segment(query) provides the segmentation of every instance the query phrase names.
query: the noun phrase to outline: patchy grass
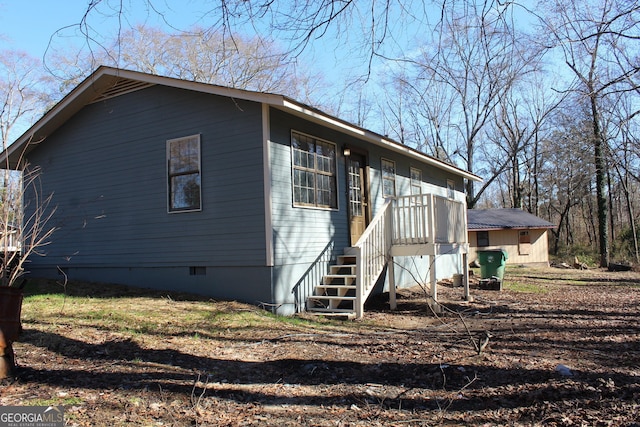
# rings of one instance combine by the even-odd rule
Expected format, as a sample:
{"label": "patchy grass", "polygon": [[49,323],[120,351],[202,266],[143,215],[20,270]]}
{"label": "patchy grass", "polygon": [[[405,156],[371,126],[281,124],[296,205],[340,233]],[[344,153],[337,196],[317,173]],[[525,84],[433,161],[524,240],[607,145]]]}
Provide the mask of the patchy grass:
{"label": "patchy grass", "polygon": [[535,293],[540,294],[547,293],[549,290],[542,285],[533,283],[515,282],[509,282],[505,281],[503,284],[503,289],[514,292],[527,293]]}
{"label": "patchy grass", "polygon": [[82,399],[75,397],[64,397],[60,396],[62,397],[58,397],[47,399],[33,399],[25,401],[25,405],[30,406],[67,406],[80,405],[85,403]]}
{"label": "patchy grass", "polygon": [[607,285],[631,287],[640,287],[639,274],[633,271],[612,273],[602,269],[589,269],[585,270],[569,269],[564,269],[549,267],[544,268],[540,267],[507,266],[505,270],[505,281],[514,282],[518,283],[522,286],[536,286],[545,287],[549,289],[565,286],[590,286]]}
{"label": "patchy grass", "polygon": [[[85,328],[96,328],[118,334],[151,336],[160,334],[164,335],[201,337],[224,333],[230,330],[247,332],[253,329],[268,330],[277,330],[282,326],[303,331],[321,328],[344,328],[346,323],[322,318],[304,318],[279,316],[253,306],[232,302],[215,301],[196,295],[165,293],[149,290],[141,290],[83,283],[69,283],[65,289],[54,283],[39,281],[26,287],[23,307],[23,319],[26,324],[36,323],[51,330],[62,327]],[[120,288],[123,292],[117,295]]]}
{"label": "patchy grass", "polygon": [[[514,268],[506,267],[505,292],[482,290],[472,285],[473,302],[462,301],[462,288],[442,285],[438,293],[449,309],[438,318],[426,309],[424,294],[418,287],[398,292],[398,310],[390,313],[385,296],[370,299],[364,320],[351,322],[312,316],[280,317],[253,306],[192,295],[72,282],[65,287],[45,281],[29,283],[23,307],[23,335],[14,346],[18,365],[17,378],[0,385],[0,405],[65,405],[65,417],[69,425],[147,426],[152,425],[290,426],[485,425],[633,425],[640,417],[638,327],[637,313],[640,302],[640,273]],[[555,370],[561,364],[570,368],[572,377],[565,377]],[[486,331],[490,333],[488,345],[477,351]]]}

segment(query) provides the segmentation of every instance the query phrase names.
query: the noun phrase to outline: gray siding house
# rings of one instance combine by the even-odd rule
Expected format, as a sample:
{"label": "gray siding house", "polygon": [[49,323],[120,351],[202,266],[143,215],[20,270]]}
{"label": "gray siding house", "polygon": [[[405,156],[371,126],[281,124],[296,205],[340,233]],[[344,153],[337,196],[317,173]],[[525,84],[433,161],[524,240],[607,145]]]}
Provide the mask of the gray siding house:
{"label": "gray siding house", "polygon": [[17,169],[23,160],[41,168],[42,194],[53,193],[54,223],[59,228],[43,256],[30,259],[29,269],[32,276],[56,277],[63,272],[71,279],[189,292],[263,305],[283,314],[312,310],[361,316],[364,302],[371,291],[389,289],[392,299],[397,286],[415,286],[416,277],[424,277],[436,300],[435,280],[466,271],[467,235],[463,188],[464,179],[480,180],[477,176],[281,95],[252,92],[100,66],[3,153]]}

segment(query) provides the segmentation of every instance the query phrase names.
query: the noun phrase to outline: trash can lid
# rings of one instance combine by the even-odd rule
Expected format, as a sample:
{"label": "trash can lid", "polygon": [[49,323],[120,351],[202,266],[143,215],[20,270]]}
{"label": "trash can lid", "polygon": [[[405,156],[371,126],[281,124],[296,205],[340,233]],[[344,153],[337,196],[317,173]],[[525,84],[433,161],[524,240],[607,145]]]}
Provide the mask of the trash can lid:
{"label": "trash can lid", "polygon": [[478,250],[477,253],[496,254],[501,254],[504,258],[506,261],[508,258],[508,253],[506,249],[502,248],[500,249],[488,249]]}

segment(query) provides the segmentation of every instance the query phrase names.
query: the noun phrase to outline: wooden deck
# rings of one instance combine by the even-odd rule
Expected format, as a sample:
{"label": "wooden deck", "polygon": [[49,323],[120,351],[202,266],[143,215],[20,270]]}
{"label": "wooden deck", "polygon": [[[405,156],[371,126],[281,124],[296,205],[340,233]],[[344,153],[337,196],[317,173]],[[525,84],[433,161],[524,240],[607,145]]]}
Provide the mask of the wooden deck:
{"label": "wooden deck", "polygon": [[[316,288],[313,295],[308,298],[307,309],[316,312],[349,314],[357,319],[363,316],[365,302],[386,267],[389,281],[390,305],[395,309],[394,256],[424,256],[435,257],[441,254],[459,254],[461,264],[457,270],[463,271],[463,283],[465,291],[465,297],[469,297],[467,254],[468,250],[466,216],[466,205],[462,202],[431,194],[405,196],[387,200],[384,206],[371,222],[359,240],[351,247],[345,249],[344,257],[350,257],[347,265],[339,263],[331,267],[330,272]],[[435,263],[431,262],[430,274],[431,303],[434,309],[438,310]]]}

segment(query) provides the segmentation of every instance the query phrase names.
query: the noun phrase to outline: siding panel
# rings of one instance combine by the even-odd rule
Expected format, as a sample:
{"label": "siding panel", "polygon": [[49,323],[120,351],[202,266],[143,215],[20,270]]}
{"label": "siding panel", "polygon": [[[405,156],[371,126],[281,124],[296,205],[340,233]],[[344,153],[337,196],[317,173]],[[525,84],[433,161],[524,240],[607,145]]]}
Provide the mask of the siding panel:
{"label": "siding panel", "polygon": [[[464,200],[462,178],[388,150],[368,143],[346,134],[307,121],[279,110],[271,109],[271,161],[272,207],[274,238],[274,255],[275,265],[273,274],[274,300],[287,312],[304,309],[304,300],[327,271],[327,267],[349,245],[349,236],[345,172],[345,158],[341,154],[345,145],[354,150],[366,153],[369,165],[369,182],[371,217],[375,216],[384,203],[380,170],[382,157],[396,162],[396,191],[398,195],[410,195],[410,167],[421,168],[423,178],[422,191],[447,196],[446,184],[448,179],[455,182],[458,199]],[[292,197],[291,130],[298,131],[336,144],[338,153],[337,175],[338,183],[338,210],[330,210],[294,207]],[[415,277],[428,277],[429,262],[422,260],[407,259],[398,261],[400,267],[396,269],[397,283],[404,286],[415,286]],[[459,270],[459,256],[444,255],[437,258],[437,278],[449,277]]]}
{"label": "siding panel", "polygon": [[[222,266],[265,266],[261,105],[167,87],[155,86],[86,106],[30,155],[31,163],[42,165],[45,193],[54,192],[54,204],[58,206],[55,221],[59,228],[44,258],[34,258],[33,263],[73,266],[168,266],[191,265]],[[202,188],[202,211],[167,214],[166,140],[194,134],[201,134]]]}

